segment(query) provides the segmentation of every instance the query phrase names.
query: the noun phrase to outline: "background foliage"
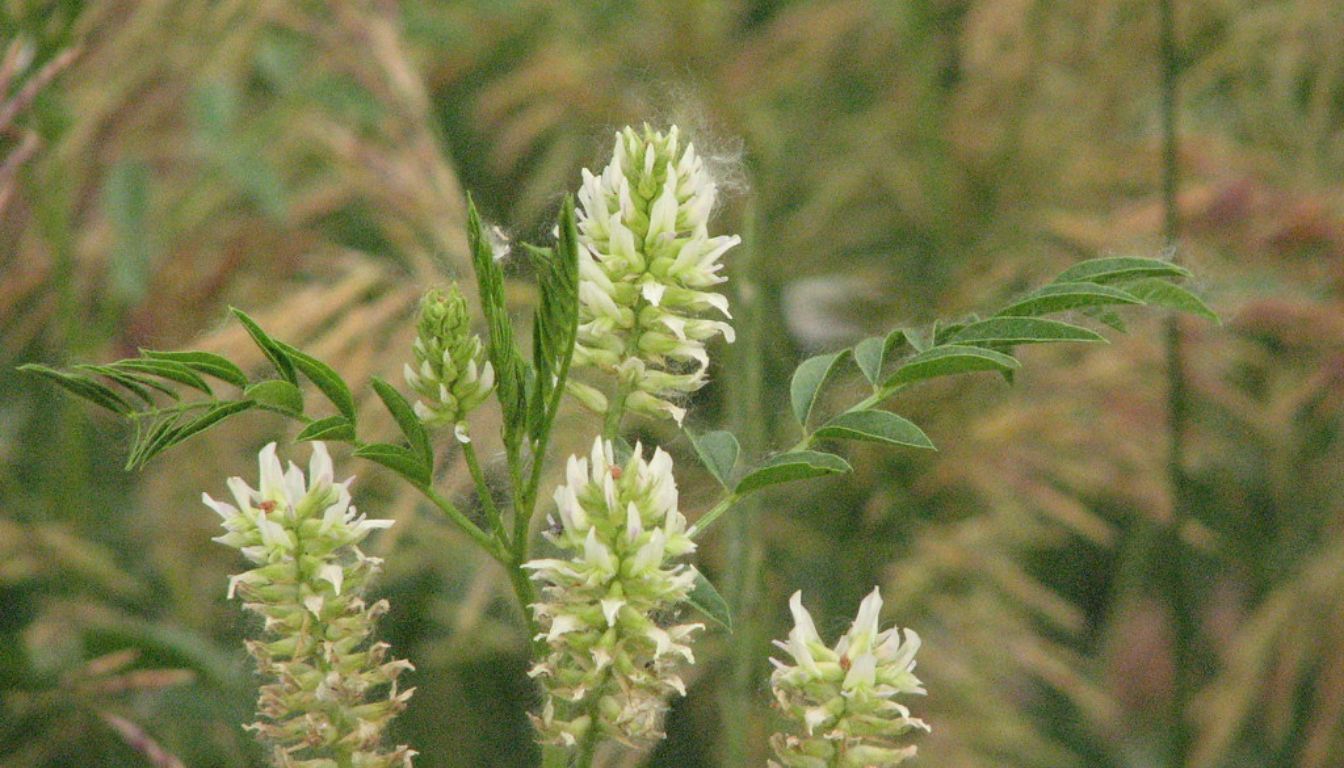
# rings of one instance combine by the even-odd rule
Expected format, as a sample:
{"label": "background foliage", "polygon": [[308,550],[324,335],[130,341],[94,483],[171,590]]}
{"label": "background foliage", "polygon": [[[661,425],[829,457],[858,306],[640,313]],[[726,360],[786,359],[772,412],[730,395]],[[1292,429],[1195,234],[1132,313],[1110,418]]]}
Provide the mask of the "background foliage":
{"label": "background foliage", "polygon": [[[464,187],[505,233],[536,238],[584,167],[599,163],[615,126],[645,120],[686,125],[735,190],[718,221],[748,240],[735,256],[741,338],[695,403],[697,426],[745,425],[747,453],[791,444],[786,376],[803,357],[897,326],[994,306],[1084,257],[1163,250],[1157,0],[798,0],[794,2],[281,2],[8,0],[0,9],[8,78],[0,95],[0,703],[0,766],[142,765],[154,742],[189,766],[259,765],[260,753],[237,727],[250,710],[254,685],[238,644],[248,624],[223,598],[224,575],[237,569],[197,496],[246,471],[258,447],[291,425],[246,416],[130,475],[121,471],[125,427],[14,371],[18,363],[110,359],[188,344],[264,365],[225,307],[243,306],[274,335],[339,365],[352,384],[395,375],[410,352],[412,310],[423,287],[466,272]],[[942,448],[937,454],[854,451],[855,476],[767,497],[743,524],[710,537],[700,559],[754,629],[706,636],[689,697],[674,708],[667,742],[631,766],[761,765],[771,723],[764,682],[768,638],[784,636],[786,595],[801,587],[832,634],[874,582],[889,596],[887,617],[924,635],[920,672],[933,694],[917,711],[936,728],[920,747],[923,764],[953,766],[1170,766],[1174,730],[1189,737],[1188,766],[1332,766],[1344,759],[1344,197],[1344,7],[1331,0],[1188,0],[1176,3],[1181,126],[1178,259],[1195,270],[1224,327],[1182,320],[1189,413],[1171,418],[1160,323],[1143,319],[1110,347],[1035,351],[1012,389],[991,376],[922,386],[899,402]],[[427,766],[525,765],[530,747],[523,633],[500,573],[388,478],[367,470],[357,485],[360,506],[400,521],[376,546],[389,565],[382,589],[394,604],[383,634],[418,666],[416,698],[399,726]],[[685,438],[655,434],[678,455],[687,512],[714,498],[713,480],[694,470]],[[1173,495],[1167,444],[1183,437],[1185,493]],[[559,451],[583,448],[578,411],[562,414]],[[1178,618],[1162,575],[1173,550],[1182,561]],[[1188,719],[1173,719],[1170,703],[1182,679],[1194,685]],[[537,300],[517,282],[508,298],[520,311]],[[465,467],[443,470],[469,502]],[[1168,535],[1176,506],[1186,511],[1174,549]]]}

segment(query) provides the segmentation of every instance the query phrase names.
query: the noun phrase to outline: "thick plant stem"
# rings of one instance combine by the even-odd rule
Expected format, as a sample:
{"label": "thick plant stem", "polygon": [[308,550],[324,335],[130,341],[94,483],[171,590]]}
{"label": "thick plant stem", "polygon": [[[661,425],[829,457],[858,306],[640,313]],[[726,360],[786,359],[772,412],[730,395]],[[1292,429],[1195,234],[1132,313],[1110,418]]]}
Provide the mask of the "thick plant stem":
{"label": "thick plant stem", "polygon": [[[757,719],[753,714],[757,675],[761,668],[764,623],[757,614],[763,557],[762,542],[753,534],[760,504],[755,496],[738,505],[728,522],[725,597],[734,615],[737,636],[732,646],[730,679],[721,700],[723,730],[723,765],[740,766],[760,764],[751,747]],[[755,206],[748,206],[744,213],[743,244],[735,262],[736,303],[739,320],[739,337],[732,350],[732,364],[725,367],[724,376],[730,396],[731,422],[746,451],[760,451],[767,441],[761,405],[764,401],[762,361],[762,313],[760,288],[755,279]],[[704,518],[705,527],[736,502],[736,494],[731,493]]]}
{"label": "thick plant stem", "polygon": [[[1188,592],[1181,535],[1189,518],[1189,485],[1185,470],[1184,434],[1189,406],[1183,364],[1183,342],[1179,319],[1173,314],[1166,322],[1165,351],[1168,379],[1168,422],[1169,438],[1168,469],[1172,512],[1164,540],[1166,544],[1162,567],[1172,623],[1174,681],[1169,726],[1168,765],[1172,768],[1185,768],[1192,738],[1187,720],[1189,703],[1193,692],[1193,649],[1196,627]],[[1179,239],[1177,97],[1179,67],[1176,36],[1174,0],[1159,0],[1160,48],[1162,83],[1161,101],[1164,232],[1167,247],[1175,255]]]}

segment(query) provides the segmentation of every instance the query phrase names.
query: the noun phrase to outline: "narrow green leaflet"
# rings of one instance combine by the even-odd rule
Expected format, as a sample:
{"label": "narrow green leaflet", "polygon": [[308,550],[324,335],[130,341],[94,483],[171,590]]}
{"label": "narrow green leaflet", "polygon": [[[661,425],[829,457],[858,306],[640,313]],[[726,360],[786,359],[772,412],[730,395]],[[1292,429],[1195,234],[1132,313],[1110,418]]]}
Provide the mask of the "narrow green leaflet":
{"label": "narrow green leaflet", "polygon": [[355,427],[346,417],[337,415],[313,421],[304,428],[295,438],[295,442],[312,441],[328,441],[351,442],[355,440]]}
{"label": "narrow green leaflet", "polygon": [[165,360],[180,363],[201,374],[208,375],[242,389],[247,386],[248,380],[242,369],[224,357],[212,353],[196,351],[162,351],[141,349],[140,353],[143,357],[156,360]]}
{"label": "narrow green leaflet", "polygon": [[743,495],[767,486],[803,479],[850,472],[852,468],[849,463],[837,455],[815,451],[804,450],[777,455],[758,468],[746,475],[737,485],[736,492]]}
{"label": "narrow green leaflet", "polygon": [[137,432],[126,466],[129,471],[142,468],[151,458],[232,416],[255,407],[256,403],[251,400],[241,400],[214,403],[201,415],[183,424],[183,412],[179,411],[144,426],[136,421]]}
{"label": "narrow green leaflet", "polygon": [[329,365],[287,344],[276,342],[277,345],[303,375],[315,384],[340,412],[344,416],[353,424],[355,420],[355,406],[352,394],[347,384]]}
{"label": "narrow green leaflet", "polygon": [[1085,307],[1113,305],[1142,305],[1142,300],[1121,289],[1089,282],[1064,282],[1045,286],[999,311],[997,317],[1024,317],[1049,314]]}
{"label": "narrow green leaflet", "polygon": [[967,325],[952,336],[951,341],[958,344],[989,344],[1011,346],[1023,344],[1061,342],[1106,342],[1105,338],[1090,329],[1061,321],[1043,318],[1017,317],[994,317]]}
{"label": "narrow green leaflet", "polygon": [[504,278],[488,239],[483,233],[478,213],[469,195],[468,200],[468,240],[481,299],[481,308],[487,322],[490,340],[488,354],[496,375],[496,394],[501,406],[505,423],[504,436],[507,444],[517,447],[527,416],[525,363],[515,344],[512,326],[507,311],[504,294]]}
{"label": "narrow green leaflet", "polygon": [[1170,262],[1157,259],[1134,257],[1105,257],[1081,262],[1060,273],[1055,279],[1054,283],[1081,282],[1106,283],[1141,277],[1187,277],[1191,274],[1182,267]]}
{"label": "narrow green leaflet", "polygon": [[731,488],[731,477],[741,449],[735,436],[726,431],[712,431],[699,436],[692,435],[688,432],[693,447],[700,460],[715,478],[726,488]]}
{"label": "narrow green leaflet", "polygon": [[534,319],[533,344],[533,367],[537,375],[532,386],[535,392],[529,415],[529,430],[533,440],[539,440],[554,418],[552,398],[555,388],[563,385],[574,350],[578,323],[578,238],[573,199],[567,196],[562,207],[557,226],[559,236],[556,250],[526,246],[539,281],[540,303]]}
{"label": "narrow green leaflet", "polygon": [[[112,380],[127,390],[142,401],[147,407],[153,407],[156,403],[151,392],[151,388],[157,389],[161,386],[151,378],[138,376],[132,373],[117,370],[111,366],[99,365],[80,364],[74,366],[74,370],[84,373],[100,375]],[[163,390],[175,399],[178,397],[175,391],[165,387]]]}
{"label": "narrow green leaflet", "polygon": [[354,451],[353,455],[378,463],[398,473],[419,487],[429,486],[431,479],[431,470],[427,463],[423,462],[418,454],[405,447],[382,443],[374,443],[360,446]]}
{"label": "narrow green leaflet", "polygon": [[899,386],[937,377],[980,371],[1009,372],[1021,366],[1013,356],[996,351],[972,346],[946,345],[933,348],[909,358],[889,377],[883,382],[883,387]]}
{"label": "narrow green leaflet", "polygon": [[244,397],[254,401],[261,407],[290,416],[300,416],[303,412],[303,400],[301,390],[294,383],[281,379],[272,379],[254,383],[244,390]]}
{"label": "narrow green leaflet", "polygon": [[180,362],[165,360],[139,359],[124,359],[109,365],[119,370],[138,372],[187,385],[207,394],[214,394],[208,384],[193,370],[188,366]]}
{"label": "narrow green leaflet", "polygon": [[1149,304],[1160,306],[1196,315],[1217,323],[1221,322],[1219,317],[1197,296],[1180,286],[1158,278],[1147,278],[1137,281],[1124,283],[1125,289]]}
{"label": "narrow green leaflet", "polygon": [[793,375],[790,386],[790,395],[793,412],[800,425],[806,429],[807,422],[818,395],[826,381],[848,353],[847,349],[841,352],[819,355],[806,360],[798,366]]}
{"label": "narrow green leaflet", "polygon": [[918,426],[901,416],[883,410],[861,410],[842,413],[817,430],[815,435],[821,437],[868,441],[926,449],[935,449],[934,444]]}
{"label": "narrow green leaflet", "polygon": [[718,624],[730,632],[732,631],[732,615],[727,603],[712,583],[695,566],[689,566],[695,577],[694,586],[686,601],[707,618]]}
{"label": "narrow green leaflet", "polygon": [[39,364],[27,364],[17,367],[21,371],[38,374],[44,377],[73,394],[94,404],[119,414],[126,415],[134,410],[126,400],[109,387],[85,375],[67,373]]}
{"label": "narrow green leaflet", "polygon": [[393,386],[384,380],[375,376],[372,380],[372,387],[393,417],[412,448],[423,460],[427,465],[432,459],[433,454],[427,431],[410,404]]}
{"label": "narrow green leaflet", "polygon": [[883,363],[887,348],[887,341],[891,338],[871,337],[858,343],[854,348],[853,354],[856,363],[867,380],[876,387],[879,382]]}
{"label": "narrow green leaflet", "polygon": [[293,365],[279,344],[267,334],[253,319],[240,309],[231,306],[230,310],[247,331],[255,343],[263,352],[282,379],[297,386],[298,381]]}

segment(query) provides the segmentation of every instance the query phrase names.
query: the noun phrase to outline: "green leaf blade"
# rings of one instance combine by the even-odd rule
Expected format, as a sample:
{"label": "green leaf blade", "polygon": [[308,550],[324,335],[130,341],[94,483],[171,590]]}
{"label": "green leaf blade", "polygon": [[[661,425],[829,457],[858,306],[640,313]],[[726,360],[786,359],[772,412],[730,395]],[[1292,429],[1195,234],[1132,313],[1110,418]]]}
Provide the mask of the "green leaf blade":
{"label": "green leaf blade", "polygon": [[242,369],[228,359],[212,353],[196,351],[161,351],[140,349],[142,357],[155,360],[163,360],[180,363],[201,374],[207,375],[235,386],[241,389],[247,386],[248,380]]}
{"label": "green leaf blade", "polygon": [[851,411],[838,415],[816,431],[816,436],[821,437],[874,442],[931,450],[936,450],[935,445],[919,427],[912,422],[894,413],[875,409],[869,410]]}
{"label": "green leaf blade", "polygon": [[815,356],[806,360],[797,367],[790,382],[790,399],[793,412],[799,424],[805,429],[812,410],[823,386],[849,351],[845,351]]}
{"label": "green leaf blade", "polygon": [[858,343],[854,348],[853,354],[856,364],[867,380],[876,387],[879,382],[885,355],[890,337],[870,337]]}
{"label": "green leaf blade", "polygon": [[742,495],[773,485],[797,480],[851,472],[852,468],[847,461],[837,455],[815,451],[803,450],[777,455],[745,476],[738,484],[735,491]]}
{"label": "green leaf blade", "polygon": [[999,352],[979,347],[962,345],[946,345],[932,348],[909,358],[882,383],[884,388],[906,385],[920,381],[943,376],[982,371],[1010,372],[1020,367],[1020,363],[1012,356]]}
{"label": "green leaf blade", "polygon": [[732,631],[732,616],[731,611],[726,601],[710,581],[695,567],[691,565],[690,569],[693,573],[695,578],[694,587],[685,600],[703,615],[729,632]]}
{"label": "green leaf blade", "polygon": [[999,311],[997,317],[1028,317],[1049,314],[1087,307],[1114,305],[1141,305],[1142,300],[1121,289],[1096,283],[1080,282],[1057,282],[1043,287]]}
{"label": "green leaf blade", "polygon": [[1125,283],[1124,287],[1145,303],[1199,316],[1220,325],[1222,320],[1203,300],[1183,287],[1159,278],[1146,278],[1137,281]]}
{"label": "green leaf blade", "polygon": [[355,427],[346,417],[338,415],[312,421],[295,438],[295,442],[316,441],[351,442],[355,440]]}
{"label": "green leaf blade", "polygon": [[372,380],[374,390],[398,425],[413,451],[427,463],[432,460],[433,454],[428,432],[407,399],[393,386],[376,375]]}
{"label": "green leaf blade", "polygon": [[253,319],[240,309],[231,306],[230,310],[245,329],[270,362],[282,379],[297,386],[298,380],[293,365],[279,343],[269,336]]}
{"label": "green leaf blade", "polygon": [[1038,343],[1071,342],[1105,343],[1105,337],[1087,328],[1057,320],[1029,317],[994,317],[967,325],[951,337],[951,342],[955,344],[984,345],[988,344],[1010,346]]}
{"label": "green leaf blade", "polygon": [[352,425],[356,422],[354,398],[348,385],[329,365],[287,344],[275,342],[298,370],[316,386]]}
{"label": "green leaf blade", "polygon": [[431,469],[415,452],[402,446],[380,443],[361,445],[354,451],[352,455],[372,461],[388,468],[407,479],[418,487],[427,487],[431,479]]}
{"label": "green leaf blade", "polygon": [[740,451],[740,446],[735,436],[728,432],[720,430],[709,432],[699,436],[690,435],[692,445],[698,457],[711,474],[726,488],[731,488],[731,479]]}
{"label": "green leaf blade", "polygon": [[18,367],[20,371],[36,374],[44,377],[76,396],[120,415],[129,415],[133,410],[132,406],[111,388],[85,375],[72,374],[38,364],[26,364]]}
{"label": "green leaf blade", "polygon": [[1171,262],[1158,259],[1135,257],[1103,257],[1078,263],[1060,273],[1055,279],[1054,283],[1079,282],[1106,283],[1138,277],[1190,277],[1190,272]]}
{"label": "green leaf blade", "polygon": [[243,391],[244,397],[255,402],[259,407],[293,417],[303,416],[303,394],[297,385],[283,379],[271,379],[253,383]]}

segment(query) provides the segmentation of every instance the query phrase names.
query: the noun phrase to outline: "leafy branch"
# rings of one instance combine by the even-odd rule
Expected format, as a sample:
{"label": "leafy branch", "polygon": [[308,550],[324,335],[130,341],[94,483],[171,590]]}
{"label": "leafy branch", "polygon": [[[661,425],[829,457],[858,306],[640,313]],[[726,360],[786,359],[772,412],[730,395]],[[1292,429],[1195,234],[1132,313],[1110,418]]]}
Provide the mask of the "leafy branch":
{"label": "leafy branch", "polygon": [[[790,407],[803,435],[794,446],[739,474],[735,473],[740,451],[736,438],[725,430],[690,436],[696,455],[727,492],[695,525],[695,536],[702,533],[744,496],[779,483],[850,472],[852,467],[840,454],[815,449],[816,442],[826,439],[860,441],[922,449],[936,449],[934,444],[917,424],[878,406],[909,386],[940,377],[993,370],[1010,383],[1021,364],[1014,354],[1016,346],[1064,342],[1105,343],[1103,335],[1083,325],[1044,316],[1072,311],[1124,333],[1125,325],[1113,308],[1132,306],[1153,306],[1194,314],[1216,322],[1218,318],[1201,299],[1174,281],[1190,276],[1186,269],[1163,260],[1132,257],[1107,257],[1082,262],[1060,273],[1054,281],[1018,299],[983,320],[975,317],[951,324],[935,323],[924,332],[898,328],[885,336],[865,339],[851,348],[809,358],[797,367],[790,383]],[[867,397],[813,428],[813,412],[825,388],[851,360],[872,389]]]}

